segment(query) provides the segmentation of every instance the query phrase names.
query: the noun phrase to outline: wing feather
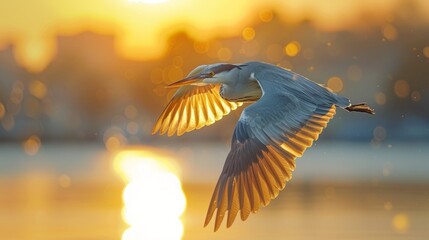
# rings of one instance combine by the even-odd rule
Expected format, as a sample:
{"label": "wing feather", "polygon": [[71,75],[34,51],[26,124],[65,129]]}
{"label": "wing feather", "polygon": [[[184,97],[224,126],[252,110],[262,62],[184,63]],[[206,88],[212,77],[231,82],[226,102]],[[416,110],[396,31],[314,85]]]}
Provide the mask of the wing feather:
{"label": "wing feather", "polygon": [[[265,206],[266,203],[268,199],[269,194],[269,190],[267,184],[263,178],[263,177],[261,174],[260,169],[257,163],[254,163],[250,166],[252,166],[250,173],[253,173],[253,181],[255,182],[255,186],[260,198],[263,205]],[[254,202],[254,204],[261,204],[258,202]]]}
{"label": "wing feather", "polygon": [[188,114],[190,106],[189,107],[188,101],[189,103],[189,97],[182,102],[182,114],[183,114],[181,118],[178,119],[177,132],[178,135],[183,135],[188,127],[189,126],[188,123],[190,122]]}
{"label": "wing feather", "polygon": [[220,193],[219,191],[217,206],[218,204],[218,210],[216,213],[215,228],[219,228],[222,222],[225,215],[225,213],[228,208],[228,191],[229,187],[227,186],[229,181],[228,180],[225,175],[225,178],[222,179],[220,187]]}
{"label": "wing feather", "polygon": [[[258,81],[264,93],[263,97],[243,111],[235,129],[231,145],[231,150],[228,155],[222,172],[212,198],[205,222],[205,227],[209,223],[216,210],[215,231],[220,227],[223,218],[228,210],[227,227],[230,227],[239,211],[242,221],[246,220],[251,212],[256,212],[262,206],[268,205],[279,193],[285,186],[287,181],[291,179],[295,164],[296,158],[302,156],[306,149],[310,147],[335,114],[336,104],[336,97],[331,95],[325,88],[311,83],[305,83],[306,79],[295,78],[296,83],[292,83],[292,88],[275,77],[270,80]],[[302,84],[308,87],[300,92],[300,88],[293,84]],[[341,99],[341,105],[347,100]]]}
{"label": "wing feather", "polygon": [[171,123],[166,125],[168,125],[168,130],[167,134],[168,136],[172,136],[177,129],[180,118],[178,114],[172,114],[176,111],[178,111],[183,108],[183,103],[182,101],[178,103],[177,104],[174,112],[173,110],[172,113],[168,114],[170,115]]}
{"label": "wing feather", "polygon": [[230,195],[228,209],[227,227],[231,226],[233,223],[240,209],[240,202],[242,202],[238,199],[239,195],[237,181],[234,177],[232,180],[233,181],[231,185],[230,184],[230,189],[229,191]]}
{"label": "wing feather", "polygon": [[160,133],[161,135],[166,133],[170,136],[176,134],[179,136],[183,134],[212,124],[243,104],[240,102],[230,102],[222,98],[219,93],[220,85],[206,85],[204,86],[184,86],[179,88],[174,95],[158,119],[152,131],[152,134]]}
{"label": "wing feather", "polygon": [[[246,175],[243,171],[239,176],[240,176],[238,185],[239,185],[240,192],[239,190],[240,208],[240,216],[243,221],[247,219],[251,212],[253,208],[252,207],[250,202],[250,198],[248,189],[250,189],[250,186],[247,180]],[[205,226],[209,223],[210,219],[206,221]]]}

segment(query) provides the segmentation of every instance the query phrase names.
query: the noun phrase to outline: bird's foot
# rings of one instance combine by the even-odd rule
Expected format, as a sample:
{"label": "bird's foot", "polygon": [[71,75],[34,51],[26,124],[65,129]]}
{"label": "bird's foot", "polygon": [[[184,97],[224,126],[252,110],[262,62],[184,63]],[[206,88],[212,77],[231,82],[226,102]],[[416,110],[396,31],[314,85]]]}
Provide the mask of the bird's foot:
{"label": "bird's foot", "polygon": [[362,112],[370,114],[375,114],[375,113],[374,109],[370,108],[366,103],[360,103],[358,104],[354,104],[349,106],[345,108],[346,110],[351,112],[353,111],[358,112]]}

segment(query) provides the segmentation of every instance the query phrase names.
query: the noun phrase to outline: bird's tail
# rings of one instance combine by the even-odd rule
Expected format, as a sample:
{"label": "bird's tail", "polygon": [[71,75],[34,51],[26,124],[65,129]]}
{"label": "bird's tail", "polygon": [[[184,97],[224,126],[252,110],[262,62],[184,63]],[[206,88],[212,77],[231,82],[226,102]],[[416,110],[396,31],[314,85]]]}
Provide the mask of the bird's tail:
{"label": "bird's tail", "polygon": [[370,108],[366,103],[360,103],[358,104],[354,104],[344,108],[346,109],[346,110],[351,112],[353,111],[358,112],[362,112],[370,114],[375,114],[375,113],[374,109]]}

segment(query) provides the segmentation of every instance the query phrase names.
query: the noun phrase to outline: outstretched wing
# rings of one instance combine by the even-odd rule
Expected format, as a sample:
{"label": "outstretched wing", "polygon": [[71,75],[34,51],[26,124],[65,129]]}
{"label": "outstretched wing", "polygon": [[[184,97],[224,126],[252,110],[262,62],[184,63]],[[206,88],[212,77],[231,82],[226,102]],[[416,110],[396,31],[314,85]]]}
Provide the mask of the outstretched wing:
{"label": "outstretched wing", "polygon": [[[244,109],[236,126],[232,140],[231,149],[227,157],[224,167],[214,191],[208,210],[205,222],[205,226],[209,223],[216,210],[215,224],[214,229],[218,229],[225,215],[227,215],[227,227],[231,226],[239,210],[242,220],[246,220],[251,212],[256,212],[261,206],[266,206],[284,188],[286,183],[292,176],[292,172],[295,168],[295,159],[303,154],[306,149],[312,145],[332,117],[334,116],[337,102],[336,97],[326,89],[298,75],[293,75],[287,71],[283,72],[276,70],[271,72],[270,69],[255,76],[264,93],[261,99],[254,104]],[[341,98],[342,104],[346,104],[346,100]]]}
{"label": "outstretched wing", "polygon": [[219,85],[190,86],[182,86],[178,89],[158,119],[153,129],[152,134],[156,134],[158,130],[161,135],[167,132],[168,136],[174,135],[176,131],[178,136],[196,129],[200,129],[204,126],[208,126],[219,120],[224,116],[243,104],[240,102],[230,102],[222,98],[219,93]]}

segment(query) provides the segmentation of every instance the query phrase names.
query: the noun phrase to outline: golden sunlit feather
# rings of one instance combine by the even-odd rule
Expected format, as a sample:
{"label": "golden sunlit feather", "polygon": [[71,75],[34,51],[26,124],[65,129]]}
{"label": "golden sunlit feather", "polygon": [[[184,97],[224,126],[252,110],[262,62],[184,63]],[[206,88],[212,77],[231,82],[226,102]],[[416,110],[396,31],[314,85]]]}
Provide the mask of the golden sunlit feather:
{"label": "golden sunlit feather", "polygon": [[152,134],[160,133],[161,135],[167,132],[168,136],[172,136],[176,133],[179,136],[183,134],[212,124],[243,104],[240,102],[230,102],[222,98],[219,94],[220,85],[208,85],[204,86],[184,86],[179,88],[164,110],[161,114],[153,128]]}
{"label": "golden sunlit feather", "polygon": [[268,205],[272,199],[274,199],[285,186],[287,181],[291,179],[293,170],[295,169],[295,159],[303,154],[306,149],[312,145],[332,117],[334,116],[336,107],[333,105],[327,110],[325,115],[313,114],[309,117],[301,129],[289,137],[287,141],[279,143],[282,149],[286,150],[288,154],[283,154],[276,150],[276,146],[267,146],[266,150],[261,153],[256,162],[250,164],[240,173],[232,175],[226,175],[222,174],[214,191],[209,207],[204,225],[207,226],[216,210],[215,227],[214,225],[215,232],[220,226],[223,218],[228,210],[227,221],[227,227],[231,226],[239,210],[240,211],[241,219],[246,220],[250,213],[258,211],[260,207]]}

